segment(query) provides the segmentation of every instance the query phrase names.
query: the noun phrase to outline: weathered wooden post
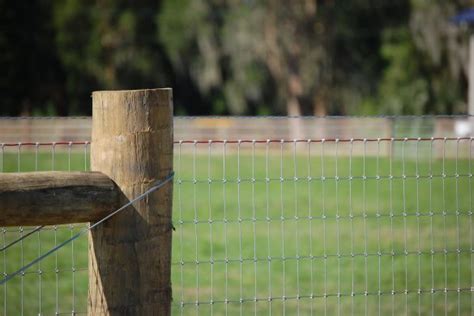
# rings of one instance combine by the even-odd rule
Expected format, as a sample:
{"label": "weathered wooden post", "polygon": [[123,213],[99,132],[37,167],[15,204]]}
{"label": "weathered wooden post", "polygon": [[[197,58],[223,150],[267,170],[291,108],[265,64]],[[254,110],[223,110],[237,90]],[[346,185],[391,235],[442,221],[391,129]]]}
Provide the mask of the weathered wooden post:
{"label": "weathered wooden post", "polygon": [[[89,236],[89,292],[88,315],[170,315],[171,285],[170,279],[172,226],[171,221],[172,187],[170,183],[92,230]],[[164,179],[171,172],[173,159],[172,89],[152,89],[148,90],[114,91],[97,91],[92,94],[93,104],[92,142],[91,149],[91,170],[103,173],[115,182],[123,194],[121,198],[123,204],[147,190],[155,180]]]}
{"label": "weathered wooden post", "polygon": [[[91,172],[40,172],[0,174],[0,225],[5,226],[28,225],[53,225],[70,223],[99,221],[116,209],[145,192],[158,180],[163,180],[169,176],[172,170],[173,154],[173,125],[172,89],[152,89],[125,91],[102,91],[93,93],[93,124],[91,154]],[[89,290],[88,315],[169,315],[171,300],[170,268],[171,264],[171,235],[172,185],[169,183],[92,229],[89,234]],[[9,276],[14,277],[18,271]]]}

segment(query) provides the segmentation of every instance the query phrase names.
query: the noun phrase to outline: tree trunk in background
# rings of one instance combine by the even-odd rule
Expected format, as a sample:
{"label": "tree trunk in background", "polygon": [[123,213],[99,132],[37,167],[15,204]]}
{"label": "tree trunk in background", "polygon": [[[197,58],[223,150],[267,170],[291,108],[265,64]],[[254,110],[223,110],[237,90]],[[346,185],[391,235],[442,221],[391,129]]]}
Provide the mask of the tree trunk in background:
{"label": "tree trunk in background", "polygon": [[313,114],[316,116],[326,116],[327,114],[327,104],[324,95],[324,93],[320,93],[319,95],[313,97]]}

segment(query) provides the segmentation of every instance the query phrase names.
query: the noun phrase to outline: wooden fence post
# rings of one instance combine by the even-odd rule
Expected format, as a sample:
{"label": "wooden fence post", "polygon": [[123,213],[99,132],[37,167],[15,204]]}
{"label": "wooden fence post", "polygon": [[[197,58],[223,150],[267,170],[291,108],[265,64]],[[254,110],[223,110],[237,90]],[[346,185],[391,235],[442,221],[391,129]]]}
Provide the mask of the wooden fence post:
{"label": "wooden fence post", "polygon": [[[133,206],[128,208],[92,230],[89,235],[89,288],[88,315],[170,315],[171,293],[170,269],[171,263],[171,235],[172,185],[169,183]],[[171,172],[173,160],[173,113],[171,89],[152,89],[148,90],[113,91],[98,91],[92,93],[93,105],[92,139],[91,150],[91,171],[99,171],[111,178],[123,193],[122,204],[146,191],[155,180],[163,179]]]}

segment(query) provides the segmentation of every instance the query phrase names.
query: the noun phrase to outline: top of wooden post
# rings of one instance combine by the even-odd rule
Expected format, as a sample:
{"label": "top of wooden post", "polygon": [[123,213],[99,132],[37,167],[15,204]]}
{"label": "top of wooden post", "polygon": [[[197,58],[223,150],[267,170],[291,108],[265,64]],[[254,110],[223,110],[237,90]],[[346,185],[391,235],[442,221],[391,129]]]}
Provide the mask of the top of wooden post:
{"label": "top of wooden post", "polygon": [[141,89],[121,90],[101,90],[93,91],[92,94],[93,95],[97,93],[108,93],[112,94],[119,93],[127,93],[142,92],[161,91],[166,91],[171,92],[172,90],[172,88],[152,88],[148,89]]}

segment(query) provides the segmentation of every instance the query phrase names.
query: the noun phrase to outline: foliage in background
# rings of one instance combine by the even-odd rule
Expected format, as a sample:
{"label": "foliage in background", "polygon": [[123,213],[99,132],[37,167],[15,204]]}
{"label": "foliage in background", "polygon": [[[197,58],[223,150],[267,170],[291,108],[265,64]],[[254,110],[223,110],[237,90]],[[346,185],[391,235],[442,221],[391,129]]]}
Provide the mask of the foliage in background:
{"label": "foliage in background", "polygon": [[384,70],[383,80],[380,86],[378,103],[382,106],[383,112],[395,114],[400,113],[412,114],[435,113],[461,113],[466,111],[465,98],[467,86],[468,62],[467,32],[450,22],[450,18],[459,11],[468,6],[471,1],[452,1],[412,0],[409,25],[403,25],[395,29],[388,30],[384,35],[384,43],[381,49],[382,56],[387,60],[388,65]]}
{"label": "foliage in background", "polygon": [[90,114],[90,92],[101,89],[126,89],[170,86],[174,87],[176,114],[288,114],[292,115],[359,114],[384,114],[461,113],[465,111],[467,51],[467,31],[449,23],[449,18],[459,11],[472,5],[472,1],[410,0],[395,1],[357,0],[346,1],[314,0],[285,1],[281,0],[256,1],[250,0],[169,0],[151,1],[33,0],[28,3],[0,0],[0,62],[4,75],[0,77],[0,91],[2,95],[0,115],[54,114],[59,115]]}

